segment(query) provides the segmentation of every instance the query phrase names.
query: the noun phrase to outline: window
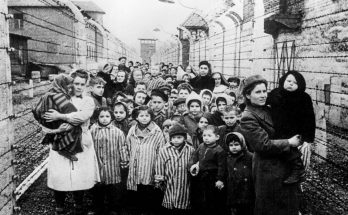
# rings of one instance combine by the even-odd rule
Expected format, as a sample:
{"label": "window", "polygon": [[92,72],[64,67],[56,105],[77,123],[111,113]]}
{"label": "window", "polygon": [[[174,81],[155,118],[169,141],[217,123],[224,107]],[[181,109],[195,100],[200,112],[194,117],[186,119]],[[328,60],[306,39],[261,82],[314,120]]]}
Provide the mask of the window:
{"label": "window", "polygon": [[16,29],[23,29],[23,14],[19,13],[15,13],[17,14],[12,14],[14,15],[13,24],[13,28]]}

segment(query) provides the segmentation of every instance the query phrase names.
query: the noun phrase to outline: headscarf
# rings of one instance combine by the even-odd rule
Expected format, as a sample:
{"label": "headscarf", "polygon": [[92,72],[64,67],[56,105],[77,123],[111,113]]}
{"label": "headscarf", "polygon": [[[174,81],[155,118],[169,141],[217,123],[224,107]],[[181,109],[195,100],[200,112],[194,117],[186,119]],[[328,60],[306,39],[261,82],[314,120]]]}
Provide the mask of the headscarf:
{"label": "headscarf", "polygon": [[283,90],[284,90],[284,83],[286,79],[289,75],[293,75],[297,82],[298,88],[296,91],[300,92],[304,92],[306,88],[306,83],[304,77],[299,72],[295,71],[289,71],[283,76],[279,79],[279,88]]}
{"label": "headscarf", "polygon": [[69,99],[70,97],[70,89],[74,79],[71,77],[67,75],[63,74],[58,74],[54,79],[52,83],[52,87],[50,90],[51,92],[58,93],[62,93],[68,97]]}
{"label": "headscarf", "polygon": [[219,84],[224,85],[228,87],[229,87],[229,84],[225,77],[219,72],[214,72],[214,73],[213,72],[211,76],[213,77],[215,73],[216,74],[219,74],[221,78],[221,83]]}

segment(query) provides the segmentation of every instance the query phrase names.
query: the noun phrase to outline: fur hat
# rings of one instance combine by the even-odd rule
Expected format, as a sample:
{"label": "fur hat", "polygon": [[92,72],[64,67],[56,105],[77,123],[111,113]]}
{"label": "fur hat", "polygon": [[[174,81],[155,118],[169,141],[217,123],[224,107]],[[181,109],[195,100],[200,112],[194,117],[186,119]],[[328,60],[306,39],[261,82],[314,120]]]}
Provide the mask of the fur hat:
{"label": "fur hat", "polygon": [[151,91],[151,97],[153,96],[157,96],[162,98],[166,104],[167,101],[168,103],[168,95],[167,95],[163,92],[164,91],[159,89],[155,89]]}
{"label": "fur hat", "polygon": [[242,93],[245,97],[247,91],[254,87],[255,84],[264,83],[266,86],[267,88],[267,83],[266,79],[265,79],[260,75],[252,75],[254,76],[250,76],[243,80],[243,88]]}
{"label": "fur hat", "polygon": [[185,127],[178,123],[175,123],[169,130],[169,134],[170,138],[175,135],[181,135],[185,137],[186,139],[187,135],[187,129]]}

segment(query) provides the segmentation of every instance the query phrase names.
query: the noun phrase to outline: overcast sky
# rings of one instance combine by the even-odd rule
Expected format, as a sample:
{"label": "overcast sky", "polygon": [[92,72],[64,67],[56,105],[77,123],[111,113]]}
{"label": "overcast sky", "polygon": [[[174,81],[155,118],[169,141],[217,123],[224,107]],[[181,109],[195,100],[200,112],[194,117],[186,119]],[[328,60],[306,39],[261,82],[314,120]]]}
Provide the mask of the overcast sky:
{"label": "overcast sky", "polygon": [[[178,3],[172,4],[164,3],[157,0],[83,0],[86,1],[92,1],[102,8],[106,13],[104,17],[104,26],[105,26],[120,39],[130,46],[134,47],[138,52],[140,46],[138,38],[159,38],[158,45],[163,45],[164,40],[170,40],[170,36],[168,34],[159,32],[160,33],[153,32],[153,28],[159,28],[172,34],[177,34],[176,27],[184,22],[193,10],[185,8]],[[180,0],[182,4],[185,4],[186,6],[196,8],[201,10],[205,13],[217,7],[217,3],[221,0]]]}

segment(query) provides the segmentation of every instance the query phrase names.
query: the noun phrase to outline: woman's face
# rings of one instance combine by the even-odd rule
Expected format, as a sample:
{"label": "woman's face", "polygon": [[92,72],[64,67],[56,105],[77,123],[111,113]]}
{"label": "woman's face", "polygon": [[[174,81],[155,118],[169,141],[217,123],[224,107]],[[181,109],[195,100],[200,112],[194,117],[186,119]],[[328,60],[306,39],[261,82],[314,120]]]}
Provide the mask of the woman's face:
{"label": "woman's face", "polygon": [[264,106],[266,102],[267,96],[267,89],[265,84],[263,83],[259,83],[261,84],[256,85],[249,95],[248,94],[246,95],[247,99],[249,99],[251,104],[259,106]]}
{"label": "woman's face", "polygon": [[199,67],[200,71],[200,75],[203,76],[207,76],[209,72],[209,67],[206,65],[202,65]]}
{"label": "woman's face", "polygon": [[133,73],[133,77],[136,83],[137,82],[142,81],[143,77],[142,72],[139,70],[135,70]]}
{"label": "woman's face", "polygon": [[221,83],[221,75],[217,73],[216,72],[213,76],[213,78],[215,81],[215,87],[219,86]]}
{"label": "woman's face", "polygon": [[123,71],[119,71],[117,74],[116,78],[118,83],[123,83],[125,79],[125,72]]}
{"label": "woman's face", "polygon": [[186,73],[191,73],[191,69],[192,71],[191,67],[187,67],[186,69]]}
{"label": "woman's face", "polygon": [[84,91],[86,87],[86,82],[88,81],[84,78],[82,78],[77,76],[74,80],[73,83],[73,88],[75,97],[76,96],[81,96]]}

